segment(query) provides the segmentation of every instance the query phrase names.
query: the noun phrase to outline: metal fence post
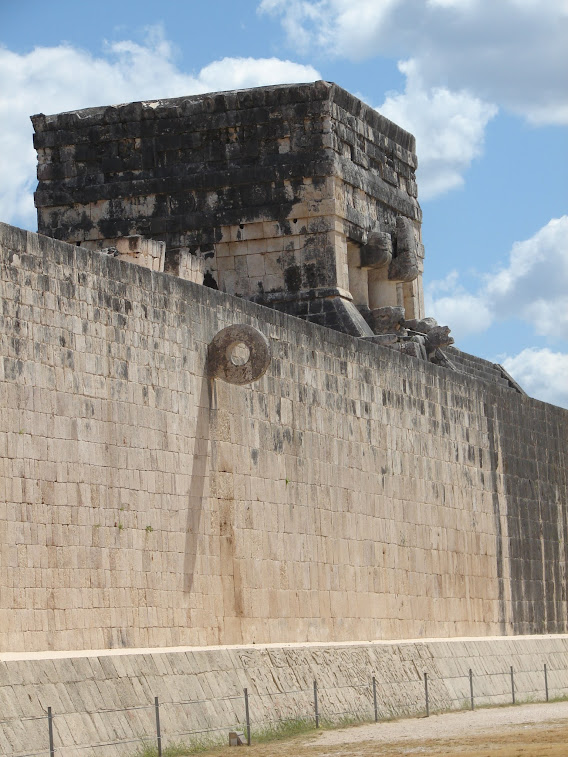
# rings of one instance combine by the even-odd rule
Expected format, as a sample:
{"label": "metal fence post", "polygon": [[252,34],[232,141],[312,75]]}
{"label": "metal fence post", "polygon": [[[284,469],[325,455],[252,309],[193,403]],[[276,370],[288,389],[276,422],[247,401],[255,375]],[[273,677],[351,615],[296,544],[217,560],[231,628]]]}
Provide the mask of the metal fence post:
{"label": "metal fence post", "polygon": [[54,739],[53,732],[53,723],[52,708],[48,707],[47,715],[48,721],[49,746],[50,757],[55,757]]}
{"label": "metal fence post", "polygon": [[544,670],[545,688],[546,702],[550,701],[549,700],[548,680],[547,673],[547,665],[545,662],[544,666]]}
{"label": "metal fence post", "polygon": [[426,705],[426,717],[429,717],[429,703],[428,682],[428,677],[426,672],[425,671],[424,676],[425,695]]}
{"label": "metal fence post", "polygon": [[510,669],[511,684],[512,696],[512,704],[515,704],[515,692],[514,679],[514,675],[513,666],[511,666]]}
{"label": "metal fence post", "polygon": [[314,680],[313,686],[314,698],[315,720],[315,724],[316,728],[319,728],[319,716],[318,701],[318,697],[317,680]]}
{"label": "metal fence post", "polygon": [[473,712],[474,708],[474,703],[473,682],[473,676],[472,669],[469,669],[470,695],[471,709]]}
{"label": "metal fence post", "polygon": [[155,708],[156,731],[157,741],[157,749],[158,757],[162,757],[162,743],[160,722],[159,701],[157,696],[154,700]]}
{"label": "metal fence post", "polygon": [[250,715],[249,708],[248,689],[246,688],[244,689],[245,711],[245,715],[247,734],[247,745],[250,746],[251,744],[251,738]]}
{"label": "metal fence post", "polygon": [[375,722],[378,722],[378,713],[377,700],[376,679],[374,675],[372,679],[373,694],[374,708],[374,712]]}

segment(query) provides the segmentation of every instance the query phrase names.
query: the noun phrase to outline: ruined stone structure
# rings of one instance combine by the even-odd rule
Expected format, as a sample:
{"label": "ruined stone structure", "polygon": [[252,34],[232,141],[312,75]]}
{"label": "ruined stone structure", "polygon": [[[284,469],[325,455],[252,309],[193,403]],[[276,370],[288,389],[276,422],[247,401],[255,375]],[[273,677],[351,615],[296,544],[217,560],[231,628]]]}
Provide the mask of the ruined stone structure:
{"label": "ruined stone structure", "polygon": [[[292,693],[321,675],[338,701],[355,701],[366,664],[377,673],[394,715],[416,710],[406,699],[423,686],[415,671],[448,676],[486,650],[485,670],[518,665],[529,684],[543,659],[568,660],[566,574],[568,559],[568,411],[529,398],[500,367],[448,347],[448,331],[424,316],[421,292],[422,253],[413,138],[334,85],[318,82],[34,117],[39,162],[38,212],[42,236],[0,224],[0,399],[0,702],[7,718],[32,717],[55,704],[77,744],[86,743],[77,709],[96,710],[99,698],[128,706],[148,703],[148,680],[171,700],[182,690],[205,699],[249,687],[269,709],[273,683],[300,710],[307,705]],[[16,754],[28,746],[28,730],[0,724],[0,753]],[[441,702],[460,702],[462,678],[433,689]],[[481,637],[558,633],[553,641],[535,637],[481,642]],[[493,677],[485,690],[486,701],[502,701],[499,679]],[[387,645],[368,640],[430,638],[449,641]],[[218,645],[279,644],[221,651]],[[226,723],[226,710],[214,704],[211,717]]]}
{"label": "ruined stone structure", "polygon": [[415,138],[336,85],[321,81],[313,84],[280,86],[98,108],[57,115],[33,117],[40,183],[36,196],[40,233],[91,248],[115,245],[117,238],[135,234],[166,242],[165,271],[188,278],[188,259],[198,259],[202,266],[201,283],[357,336],[374,334],[361,314],[386,306],[404,306],[407,319],[423,318],[421,219],[415,179]]}

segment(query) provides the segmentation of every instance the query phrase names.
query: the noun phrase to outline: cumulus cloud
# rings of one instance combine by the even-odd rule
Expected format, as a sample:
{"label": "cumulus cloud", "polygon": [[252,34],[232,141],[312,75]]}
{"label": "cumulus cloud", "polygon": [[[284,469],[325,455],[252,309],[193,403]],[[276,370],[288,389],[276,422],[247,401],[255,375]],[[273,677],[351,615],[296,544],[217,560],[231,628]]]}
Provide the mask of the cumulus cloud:
{"label": "cumulus cloud", "polygon": [[454,269],[444,279],[430,282],[425,291],[425,309],[428,315],[435,318],[439,323],[450,325],[453,337],[457,340],[473,334],[480,333],[488,329],[493,322],[494,318],[493,312],[483,296],[468,292],[459,281],[459,273]]}
{"label": "cumulus cloud", "polygon": [[496,114],[498,108],[473,96],[465,90],[453,92],[444,87],[426,88],[414,59],[399,63],[399,68],[407,77],[405,93],[389,93],[378,111],[415,135],[420,159],[419,163],[420,195],[422,199],[428,199],[463,185],[463,173],[469,166],[474,158],[482,154],[485,126]]}
{"label": "cumulus cloud", "polygon": [[568,5],[565,0],[432,0],[420,4],[412,0],[360,0],[355,4],[350,0],[261,0],[260,11],[279,16],[292,45],[358,60],[378,56],[414,59],[427,89],[446,86],[450,91],[468,90],[476,97],[509,109],[536,123],[568,123]]}
{"label": "cumulus cloud", "polygon": [[528,394],[537,398],[563,407],[568,408],[568,354],[554,352],[547,348],[541,349],[529,348],[521,351],[518,355],[501,359],[501,362],[507,371],[515,378]]}
{"label": "cumulus cloud", "polygon": [[[441,323],[450,325],[458,346],[461,339],[471,335],[483,333],[498,321],[519,319],[529,326],[525,331],[529,339],[534,335],[548,337],[558,344],[568,340],[568,215],[552,220],[529,239],[514,244],[509,254],[507,264],[494,272],[480,274],[480,286],[474,291],[468,291],[461,282],[457,271],[453,271],[443,279],[431,282],[426,288],[425,297],[426,312]],[[497,359],[531,396],[568,408],[568,353],[530,347],[513,356],[501,356]]]}
{"label": "cumulus cloud", "polygon": [[0,165],[0,220],[33,229],[37,225],[32,193],[35,185],[36,156],[32,144],[32,129],[29,116],[37,112],[53,113],[86,107],[147,99],[179,96],[226,89],[241,88],[287,82],[311,81],[321,78],[319,72],[311,66],[280,59],[228,58],[210,63],[196,73],[188,74],[177,68],[171,46],[158,28],[150,29],[146,41],[142,44],[128,40],[106,45],[99,58],[69,45],[38,48],[27,54],[21,55],[0,47]]}
{"label": "cumulus cloud", "polygon": [[560,335],[568,340],[568,215],[552,220],[528,240],[514,244],[510,254],[509,264],[487,281],[487,298],[493,302],[494,311],[497,318],[511,317],[520,312],[521,316],[532,324],[539,335]]}
{"label": "cumulus cloud", "polygon": [[[497,113],[499,105],[522,110],[532,121],[555,122],[563,120],[562,110],[566,101],[563,83],[565,77],[557,65],[564,53],[563,48],[553,42],[552,49],[542,43],[547,56],[555,57],[555,62],[531,61],[531,72],[516,73],[515,53],[522,54],[524,61],[531,46],[520,41],[509,30],[517,21],[502,19],[493,6],[515,4],[513,18],[535,15],[538,19],[534,29],[541,28],[546,18],[556,16],[550,3],[543,14],[528,0],[504,0],[500,4],[487,0],[433,0],[420,4],[410,0],[359,0],[357,4],[344,0],[262,0],[260,10],[280,17],[290,42],[304,50],[318,49],[329,54],[359,60],[375,56],[392,57],[407,56],[397,64],[406,79],[404,91],[388,93],[379,111],[414,134],[418,144],[420,200],[428,200],[463,185],[465,173],[473,160],[482,154],[486,125]],[[543,70],[542,76],[531,84],[539,65]],[[533,26],[524,24],[525,38]],[[554,92],[547,100],[543,93],[549,89]],[[513,90],[518,91],[518,102],[513,96]]]}
{"label": "cumulus cloud", "polygon": [[485,126],[501,107],[518,114],[534,125],[568,123],[568,2],[561,0],[431,0],[419,3],[414,0],[291,0],[260,0],[259,11],[279,17],[291,45],[303,51],[313,51],[358,61],[378,56],[399,58],[399,69],[406,75],[406,91],[389,94],[379,110],[417,135],[420,154],[419,181],[422,199],[428,199],[462,185],[464,172],[474,158],[481,154]]}
{"label": "cumulus cloud", "polygon": [[432,282],[426,289],[427,311],[440,321],[448,323],[458,339],[468,334],[483,332],[493,323],[499,320],[519,318],[529,324],[533,332],[539,335],[568,340],[568,215],[553,219],[528,240],[515,243],[510,252],[507,265],[493,273],[482,274],[482,283],[477,292],[469,292],[460,284],[458,275],[454,272],[444,280]]}

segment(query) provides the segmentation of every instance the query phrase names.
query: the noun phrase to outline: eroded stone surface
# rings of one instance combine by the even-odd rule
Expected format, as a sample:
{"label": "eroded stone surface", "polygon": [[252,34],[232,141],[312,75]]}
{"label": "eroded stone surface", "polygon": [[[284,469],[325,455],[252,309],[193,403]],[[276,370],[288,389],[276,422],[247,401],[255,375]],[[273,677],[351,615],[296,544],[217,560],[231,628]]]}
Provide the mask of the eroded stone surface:
{"label": "eroded stone surface", "polygon": [[397,282],[411,282],[418,278],[420,272],[419,267],[419,260],[417,250],[417,241],[415,235],[415,227],[408,219],[401,216],[397,216],[396,225],[396,230],[397,250],[390,263],[388,271],[388,277],[390,281]]}
{"label": "eroded stone surface", "polygon": [[405,314],[404,308],[400,307],[384,307],[375,309],[370,312],[370,324],[372,329],[375,334],[386,334],[399,333],[404,330]]}
{"label": "eroded stone surface", "polygon": [[454,339],[450,335],[450,329],[446,326],[433,326],[428,332],[425,337],[425,342],[428,352],[432,352],[440,348],[449,346],[454,343]]}
{"label": "eroded stone surface", "polygon": [[368,236],[366,244],[361,247],[360,256],[360,264],[362,268],[380,268],[390,263],[392,259],[392,239],[391,235],[385,232],[371,232]]}
{"label": "eroded stone surface", "polygon": [[420,319],[409,319],[405,321],[405,327],[414,331],[419,332],[423,334],[427,334],[430,330],[438,325],[437,321],[434,318],[428,317]]}
{"label": "eroded stone surface", "polygon": [[88,249],[102,251],[111,251],[114,256],[156,271],[163,271],[165,259],[165,243],[163,242],[144,238],[138,235],[86,241],[77,244]]}

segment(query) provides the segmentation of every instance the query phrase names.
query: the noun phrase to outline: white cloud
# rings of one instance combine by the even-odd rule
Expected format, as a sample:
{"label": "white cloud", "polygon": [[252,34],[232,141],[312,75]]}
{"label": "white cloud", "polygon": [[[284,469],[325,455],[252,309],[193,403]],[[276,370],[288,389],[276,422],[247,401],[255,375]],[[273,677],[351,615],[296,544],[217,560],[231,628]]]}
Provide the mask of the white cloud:
{"label": "white cloud", "polygon": [[428,316],[433,317],[441,324],[446,324],[450,326],[454,338],[457,342],[467,336],[487,330],[494,320],[490,309],[482,298],[464,292],[455,296],[442,297],[434,301],[427,302],[426,309]]}
{"label": "white cloud", "polygon": [[452,335],[457,342],[464,337],[487,330],[493,321],[493,313],[483,297],[469,293],[459,282],[459,276],[457,271],[452,271],[442,280],[431,282],[425,291],[425,310],[428,316],[433,317],[441,324],[448,324],[452,331]]}
{"label": "white cloud", "polygon": [[527,348],[514,357],[507,357],[501,361],[506,370],[514,377],[528,394],[544,401],[568,408],[568,354],[556,352],[546,349]]}
{"label": "white cloud", "polygon": [[493,276],[487,277],[485,297],[492,305],[496,318],[506,318],[518,315],[532,325],[537,334],[568,339],[568,215],[553,219],[528,240],[515,243],[510,253],[508,265]]}
{"label": "white cloud", "polygon": [[488,121],[496,115],[498,108],[477,98],[466,91],[452,92],[444,87],[427,89],[424,85],[414,60],[399,63],[399,68],[407,77],[405,93],[390,93],[377,110],[416,136],[419,159],[419,172],[418,176],[421,199],[428,199],[463,185],[463,173],[469,166],[474,158],[482,153],[484,131]]}
{"label": "white cloud", "polygon": [[521,114],[533,123],[568,123],[568,5],[565,0],[431,0],[425,3],[408,0],[305,0],[262,0],[259,9],[280,17],[291,44],[355,60],[378,56],[414,59],[427,89],[441,87],[454,91],[468,90],[476,97]]}
{"label": "white cloud", "polygon": [[376,53],[375,41],[380,38],[389,16],[399,4],[401,0],[360,0],[356,3],[345,0],[260,0],[259,12],[280,16],[283,27],[292,46],[305,52],[315,48],[330,54],[360,60]]}
{"label": "white cloud", "polygon": [[150,29],[146,43],[140,44],[127,40],[106,46],[100,58],[68,45],[46,48],[36,48],[28,54],[20,55],[0,47],[0,210],[0,220],[36,229],[36,220],[32,194],[35,186],[35,172],[36,158],[32,143],[32,128],[28,116],[41,112],[48,114],[85,107],[146,99],[180,96],[204,92],[288,82],[311,81],[322,78],[314,67],[278,59],[228,58],[210,63],[195,74],[184,73],[176,65],[171,46],[159,29]]}
{"label": "white cloud", "polygon": [[314,67],[276,58],[263,59],[247,58],[225,58],[205,66],[199,73],[196,79],[198,88],[195,92],[200,92],[247,88],[271,84],[315,81],[322,77]]}
{"label": "white cloud", "polygon": [[447,7],[459,8],[462,7],[469,7],[477,1],[475,0],[427,0],[427,5],[434,7],[438,6],[446,8]]}
{"label": "white cloud", "polygon": [[482,333],[495,321],[514,318],[518,318],[529,324],[535,334],[559,340],[568,340],[568,215],[553,219],[529,239],[513,245],[507,265],[494,273],[484,273],[482,286],[474,293],[468,292],[460,283],[457,275],[454,271],[444,280],[432,282],[426,289],[426,311],[441,322],[448,323],[457,339],[471,333]]}
{"label": "white cloud", "polygon": [[[520,319],[530,326],[524,330],[529,341],[534,335],[546,336],[556,344],[568,341],[568,215],[553,219],[529,239],[513,245],[506,265],[495,272],[481,274],[482,285],[476,291],[470,292],[460,283],[458,271],[451,271],[445,278],[428,284],[425,293],[425,311],[440,323],[449,325],[458,347],[461,339],[472,334],[480,334],[499,321]],[[530,347],[515,356],[501,356],[497,358],[530,396],[568,408],[568,353]]]}

